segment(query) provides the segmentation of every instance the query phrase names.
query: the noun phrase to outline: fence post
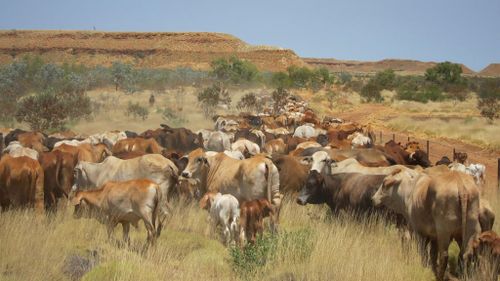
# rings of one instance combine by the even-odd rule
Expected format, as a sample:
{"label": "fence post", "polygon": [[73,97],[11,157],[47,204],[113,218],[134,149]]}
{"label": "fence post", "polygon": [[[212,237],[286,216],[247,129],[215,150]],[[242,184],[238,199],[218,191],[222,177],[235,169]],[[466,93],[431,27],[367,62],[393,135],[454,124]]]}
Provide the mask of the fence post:
{"label": "fence post", "polygon": [[408,136],[408,142],[410,142],[410,136]]}
{"label": "fence post", "polygon": [[429,150],[429,140],[427,140],[426,143],[426,149],[427,155],[430,155]]}
{"label": "fence post", "polygon": [[453,150],[453,161],[457,160],[456,159],[455,154],[456,152],[454,147]]}
{"label": "fence post", "polygon": [[395,134],[393,132],[393,140],[395,143]]}

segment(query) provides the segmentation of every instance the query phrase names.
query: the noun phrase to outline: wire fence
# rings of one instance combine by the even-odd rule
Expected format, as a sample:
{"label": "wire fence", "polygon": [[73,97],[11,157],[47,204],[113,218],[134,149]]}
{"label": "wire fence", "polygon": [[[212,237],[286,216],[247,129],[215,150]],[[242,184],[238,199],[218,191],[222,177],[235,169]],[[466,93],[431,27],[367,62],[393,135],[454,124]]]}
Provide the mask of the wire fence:
{"label": "wire fence", "polygon": [[451,145],[441,142],[424,139],[412,136],[410,134],[379,131],[377,135],[376,144],[383,146],[388,140],[393,140],[397,143],[404,144],[411,141],[415,141],[418,142],[421,149],[427,152],[430,162],[434,163],[441,159],[443,156],[447,156],[452,162],[454,159],[454,152],[467,152],[467,161],[470,163],[480,163],[486,165],[486,180],[488,186],[500,189],[500,157],[494,155],[490,152],[486,150],[482,151],[472,151],[466,147],[468,145]]}

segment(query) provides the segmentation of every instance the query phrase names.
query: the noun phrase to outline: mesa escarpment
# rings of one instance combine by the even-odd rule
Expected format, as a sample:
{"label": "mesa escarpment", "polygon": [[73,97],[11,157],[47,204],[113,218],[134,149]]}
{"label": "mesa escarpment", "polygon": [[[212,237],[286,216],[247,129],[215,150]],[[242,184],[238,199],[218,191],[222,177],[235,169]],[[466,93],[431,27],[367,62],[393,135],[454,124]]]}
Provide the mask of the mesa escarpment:
{"label": "mesa escarpment", "polygon": [[[393,69],[396,73],[404,75],[423,75],[427,69],[436,65],[436,62],[424,62],[415,60],[393,59],[386,59],[379,61],[366,61],[344,60],[331,59],[309,58],[301,58],[307,63],[312,66],[323,66],[334,72],[366,73],[373,73],[389,69]],[[476,73],[465,65],[461,64],[463,73],[467,75],[475,75]]]}
{"label": "mesa escarpment", "polygon": [[91,66],[99,65],[108,66],[114,61],[120,61],[127,62],[139,67],[166,68],[189,67],[195,69],[206,70],[210,69],[210,62],[217,58],[235,56],[253,62],[260,70],[271,71],[281,71],[292,65],[302,66],[306,64],[291,50],[264,46],[252,46],[233,36],[227,34],[203,32],[111,32],[89,31],[0,31],[0,64],[6,64],[23,55],[40,55],[44,60],[58,63],[73,62]]}
{"label": "mesa escarpment", "polygon": [[490,64],[485,68],[478,73],[482,76],[485,76],[500,77],[500,63],[493,63],[491,64]]}

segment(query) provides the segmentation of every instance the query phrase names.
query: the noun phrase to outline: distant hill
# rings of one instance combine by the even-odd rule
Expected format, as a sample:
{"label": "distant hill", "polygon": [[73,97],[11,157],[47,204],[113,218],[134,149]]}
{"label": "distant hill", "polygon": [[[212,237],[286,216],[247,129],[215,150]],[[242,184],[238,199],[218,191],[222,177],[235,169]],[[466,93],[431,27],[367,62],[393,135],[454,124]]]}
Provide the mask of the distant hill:
{"label": "distant hill", "polygon": [[487,76],[500,77],[500,63],[492,63],[478,73],[482,76]]}
{"label": "distant hill", "polygon": [[[436,62],[423,62],[414,60],[392,59],[386,59],[379,61],[365,61],[343,60],[330,59],[308,58],[301,58],[307,63],[312,66],[323,66],[334,72],[365,73],[374,73],[383,70],[392,69],[399,74],[408,75],[423,75],[427,69],[436,65]],[[463,73],[469,75],[477,74],[466,66],[461,63]]]}
{"label": "distant hill", "polygon": [[190,67],[196,69],[206,70],[210,68],[210,62],[217,58],[235,55],[243,59],[247,59],[254,63],[260,70],[273,71],[285,70],[292,65],[304,66],[306,64],[291,50],[265,46],[252,46],[233,36],[227,34],[202,32],[111,32],[89,31],[24,31],[12,30],[10,31],[0,31],[0,63],[10,63],[14,58],[29,54],[36,54],[48,61],[59,63],[71,61],[88,65],[108,65],[117,60],[128,62],[140,67],[163,68]]}

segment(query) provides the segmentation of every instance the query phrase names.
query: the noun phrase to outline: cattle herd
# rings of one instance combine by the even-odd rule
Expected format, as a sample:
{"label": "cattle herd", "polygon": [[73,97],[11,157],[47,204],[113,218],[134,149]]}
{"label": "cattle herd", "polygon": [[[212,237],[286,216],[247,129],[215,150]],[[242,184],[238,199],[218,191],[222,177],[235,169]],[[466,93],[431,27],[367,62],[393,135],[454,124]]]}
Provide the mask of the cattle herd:
{"label": "cattle herd", "polygon": [[369,127],[331,117],[320,120],[305,102],[296,97],[289,97],[285,106],[277,109],[270,106],[261,113],[219,116],[214,117],[214,129],[194,131],[184,128],[172,128],[167,125],[140,133],[128,131],[114,131],[88,136],[65,132],[48,135],[38,132],[3,129],[1,145],[3,153],[0,163],[0,203],[2,212],[10,208],[33,207],[37,212],[56,213],[59,200],[64,199],[74,205],[74,217],[94,217],[106,225],[109,236],[117,224],[122,224],[124,241],[129,243],[129,228],[142,220],[148,233],[146,246],[154,244],[171,209],[170,202],[179,198],[198,200],[200,207],[207,210],[214,231],[220,230],[224,243],[242,245],[254,242],[264,231],[263,219],[269,217],[270,232],[279,235],[280,206],[285,197],[301,204],[327,204],[334,216],[343,210],[358,218],[377,216],[397,226],[403,238],[415,239],[424,261],[429,260],[437,280],[443,280],[447,274],[448,247],[453,239],[458,242],[463,273],[481,263],[498,264],[500,240],[492,230],[494,215],[488,202],[481,197],[485,170],[481,163],[469,164],[462,153],[454,162],[445,157],[432,166],[425,151],[415,141],[404,145],[391,141],[375,146],[375,136]]}

